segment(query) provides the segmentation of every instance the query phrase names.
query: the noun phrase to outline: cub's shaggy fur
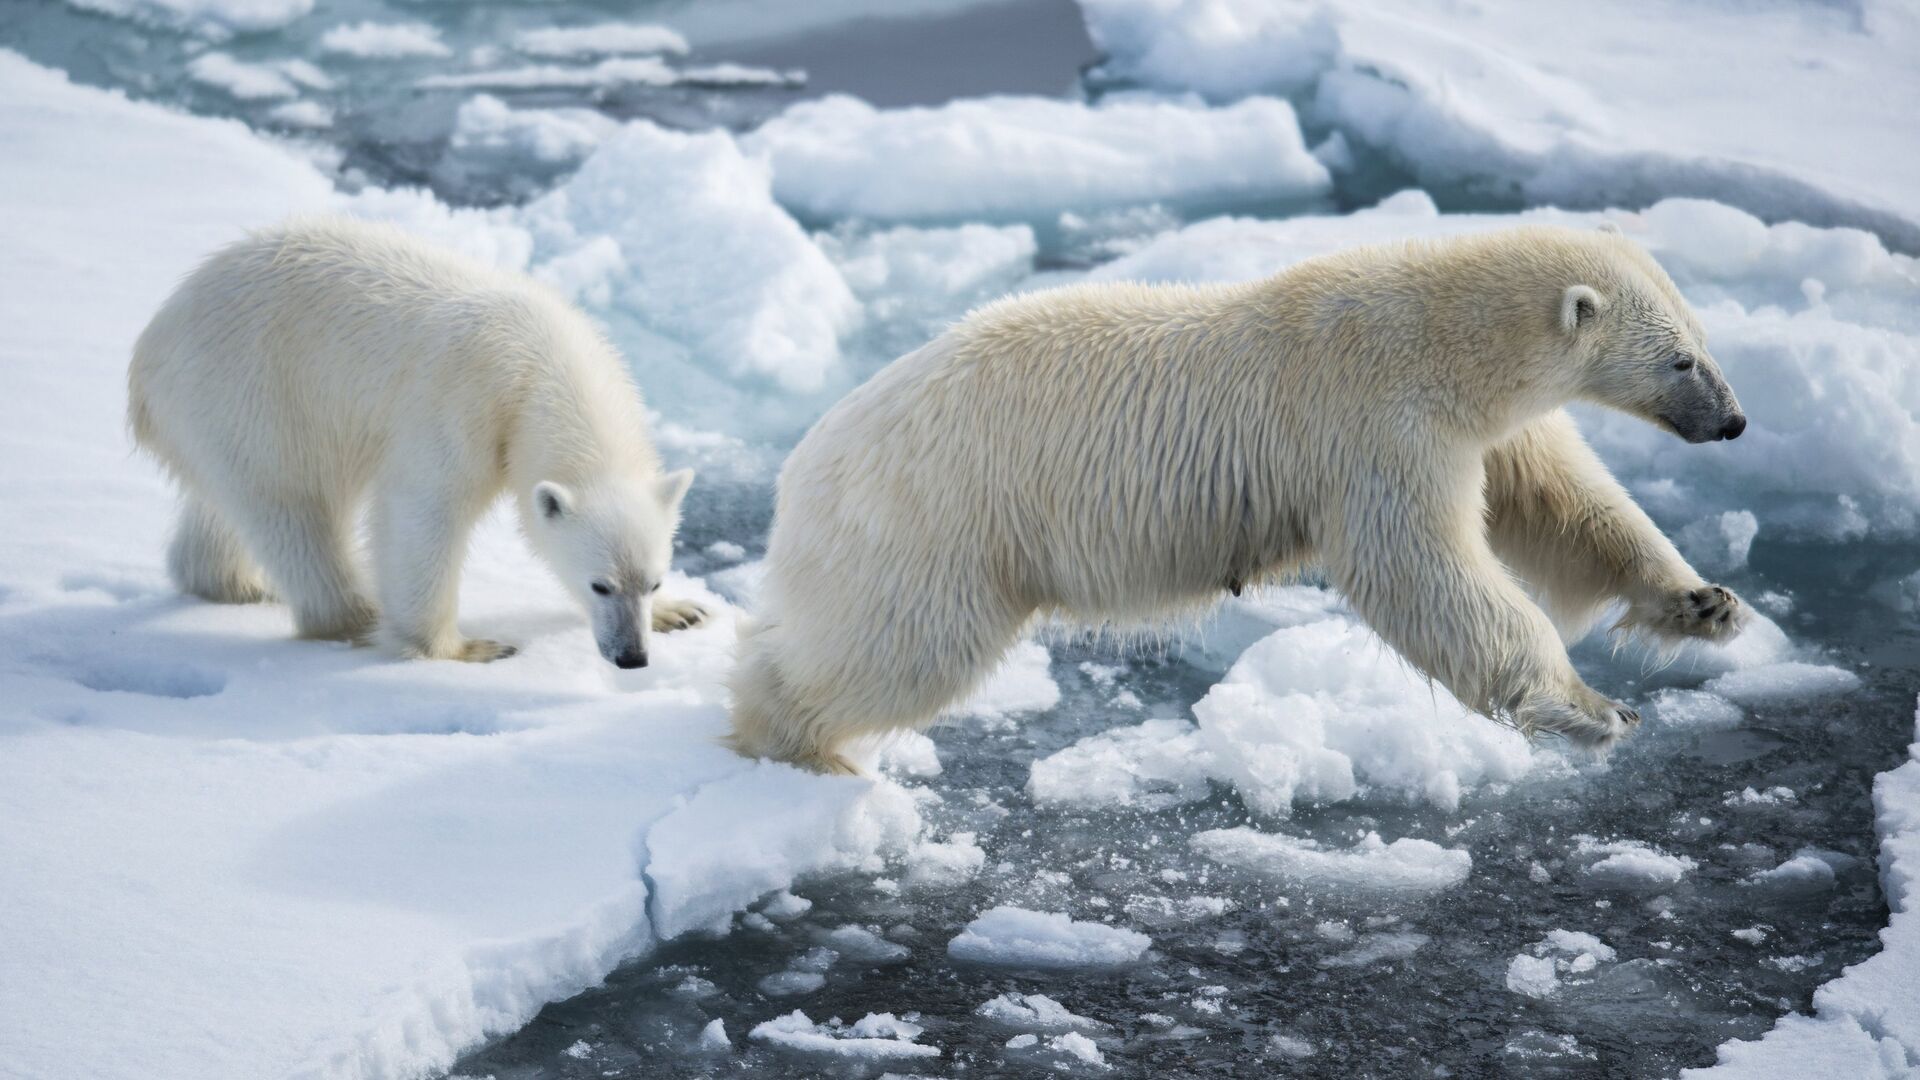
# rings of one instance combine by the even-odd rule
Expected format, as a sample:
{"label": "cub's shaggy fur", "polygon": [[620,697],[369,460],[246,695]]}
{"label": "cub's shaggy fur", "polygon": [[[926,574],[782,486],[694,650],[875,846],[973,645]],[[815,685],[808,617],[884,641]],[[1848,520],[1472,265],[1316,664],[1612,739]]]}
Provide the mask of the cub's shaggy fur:
{"label": "cub's shaggy fur", "polygon": [[[131,365],[129,419],[137,441],[165,465],[182,487],[182,510],[167,563],[179,589],[218,602],[246,603],[277,595],[290,604],[301,637],[362,640],[373,633],[401,655],[486,662],[513,653],[512,646],[462,636],[454,623],[458,576],[472,524],[503,490],[511,490],[531,544],[590,613],[601,653],[624,668],[646,664],[646,630],[683,628],[704,616],[699,606],[652,597],[667,566],[689,472],[662,475],[639,396],[617,355],[585,317],[538,283],[454,257],[388,227],[322,218],[265,230],[214,254],[175,291],[139,338]],[[361,505],[370,503],[371,561],[379,604],[370,600],[350,549]]]}
{"label": "cub's shaggy fur", "polygon": [[1624,626],[1659,636],[1722,639],[1737,633],[1745,613],[1732,593],[1704,582],[1606,471],[1560,407],[1578,399],[1614,406],[1695,442],[1736,436],[1745,423],[1685,301],[1652,258],[1616,232],[1529,228],[1456,239],[1365,248],[1304,262],[1261,282],[1212,287],[1078,286],[990,304],[876,376],[822,417],[782,471],[760,620],[743,635],[735,688],[734,747],[834,772],[849,768],[840,747],[854,736],[925,724],[978,683],[1036,615],[1107,625],[1162,619],[1316,561],[1381,637],[1470,706],[1533,730],[1603,746],[1625,733],[1638,716],[1587,686],[1570,665],[1559,634],[1516,575],[1565,623],[1579,623],[1615,599],[1627,602]]}

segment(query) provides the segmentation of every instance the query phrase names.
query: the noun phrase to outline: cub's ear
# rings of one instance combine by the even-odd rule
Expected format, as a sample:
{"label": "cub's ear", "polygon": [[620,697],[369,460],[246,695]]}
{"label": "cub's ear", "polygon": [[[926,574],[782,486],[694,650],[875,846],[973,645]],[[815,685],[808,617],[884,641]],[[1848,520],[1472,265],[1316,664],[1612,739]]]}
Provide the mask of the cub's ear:
{"label": "cub's ear", "polygon": [[662,509],[668,513],[675,513],[695,477],[692,469],[682,469],[664,475],[656,481],[655,492]]}
{"label": "cub's ear", "polygon": [[1561,326],[1566,333],[1573,334],[1590,325],[1605,309],[1604,301],[1594,289],[1585,285],[1574,285],[1567,288],[1563,294],[1560,315]]}
{"label": "cub's ear", "polygon": [[573,512],[573,497],[566,487],[553,482],[539,482],[534,488],[532,494],[533,502],[536,512],[544,519],[551,521],[559,519]]}

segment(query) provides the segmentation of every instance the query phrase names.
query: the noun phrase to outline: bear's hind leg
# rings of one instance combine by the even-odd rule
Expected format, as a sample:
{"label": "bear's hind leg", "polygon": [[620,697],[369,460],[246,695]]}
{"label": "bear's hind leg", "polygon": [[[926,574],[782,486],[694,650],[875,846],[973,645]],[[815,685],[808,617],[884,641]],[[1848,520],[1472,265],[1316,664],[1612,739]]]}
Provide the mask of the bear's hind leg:
{"label": "bear's hind leg", "polygon": [[351,557],[350,518],[329,501],[317,498],[286,500],[259,497],[245,502],[234,524],[270,580],[292,610],[297,636],[308,639],[365,643],[375,623],[376,609],[364,596]]}
{"label": "bear's hind leg", "polygon": [[216,603],[241,604],[261,602],[271,597],[264,578],[233,530],[197,495],[183,492],[178,522],[168,550],[167,563],[170,578],[180,591]]}
{"label": "bear's hind leg", "polygon": [[471,528],[487,501],[475,493],[446,491],[446,473],[425,469],[418,479],[388,477],[376,497],[372,527],[372,555],[382,611],[380,634],[385,644],[404,657],[485,663],[512,656],[518,650],[512,645],[485,639],[466,639],[456,624],[458,582]]}

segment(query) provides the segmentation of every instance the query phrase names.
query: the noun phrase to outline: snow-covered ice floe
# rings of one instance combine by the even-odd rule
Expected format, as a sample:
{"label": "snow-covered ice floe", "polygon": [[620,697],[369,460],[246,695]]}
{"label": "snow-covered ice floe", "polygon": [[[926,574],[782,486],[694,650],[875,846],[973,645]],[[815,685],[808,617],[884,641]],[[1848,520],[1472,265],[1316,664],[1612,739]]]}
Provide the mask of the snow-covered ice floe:
{"label": "snow-covered ice floe", "polygon": [[1416,895],[1444,890],[1467,880],[1473,860],[1466,849],[1449,849],[1423,839],[1401,838],[1387,844],[1377,833],[1368,833],[1349,848],[1330,850],[1311,840],[1238,827],[1197,833],[1191,840],[1192,848],[1211,859],[1310,890],[1336,892]]}
{"label": "snow-covered ice floe", "polygon": [[[829,779],[740,760],[717,745],[733,614],[723,601],[677,574],[669,586],[718,610],[713,625],[659,639],[651,669],[621,673],[601,662],[558,587],[539,571],[504,515],[478,531],[463,579],[462,617],[523,645],[513,662],[488,666],[390,661],[373,651],[293,641],[284,607],[214,607],[177,598],[159,570],[174,497],[156,470],[128,454],[123,425],[125,360],[134,337],[171,285],[208,250],[292,212],[333,208],[341,198],[312,166],[227,121],[195,119],[90,88],[0,51],[0,202],[35,212],[0,216],[0,287],[11,312],[1,330],[0,497],[8,506],[0,534],[0,857],[7,885],[0,889],[0,1071],[26,1076],[393,1077],[432,1074],[488,1035],[506,1032],[676,933],[714,925],[800,874],[902,854],[920,829],[913,803],[888,781]],[[504,265],[524,265],[532,249],[495,218],[421,214],[424,224],[454,231]],[[657,135],[636,149],[681,159],[710,156],[708,178],[753,177],[692,137]],[[907,1047],[908,1024],[876,1019],[852,1025],[854,1039]],[[373,192],[359,206],[419,207]],[[585,191],[563,197],[575,213],[594,212]],[[79,1036],[72,1025],[87,1015],[112,1018]],[[683,209],[699,228],[697,195]],[[43,541],[53,520],[64,543]]]}

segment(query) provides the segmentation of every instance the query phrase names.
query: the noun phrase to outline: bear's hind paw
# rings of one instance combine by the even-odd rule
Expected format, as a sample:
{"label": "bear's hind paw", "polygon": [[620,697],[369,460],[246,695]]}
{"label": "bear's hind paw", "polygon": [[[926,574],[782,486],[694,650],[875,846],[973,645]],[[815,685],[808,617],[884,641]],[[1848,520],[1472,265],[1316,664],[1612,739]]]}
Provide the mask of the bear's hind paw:
{"label": "bear's hind paw", "polygon": [[1559,735],[1577,747],[1602,756],[1642,722],[1636,709],[1595,694],[1592,701],[1584,705],[1563,701],[1546,701],[1531,703],[1518,710],[1516,717],[1523,732],[1532,735],[1543,732]]}

